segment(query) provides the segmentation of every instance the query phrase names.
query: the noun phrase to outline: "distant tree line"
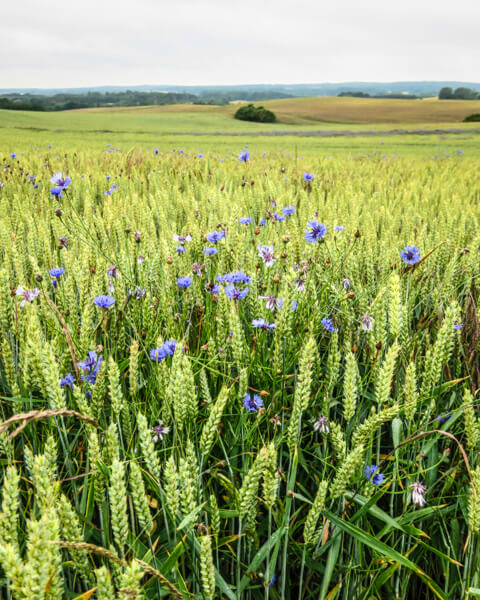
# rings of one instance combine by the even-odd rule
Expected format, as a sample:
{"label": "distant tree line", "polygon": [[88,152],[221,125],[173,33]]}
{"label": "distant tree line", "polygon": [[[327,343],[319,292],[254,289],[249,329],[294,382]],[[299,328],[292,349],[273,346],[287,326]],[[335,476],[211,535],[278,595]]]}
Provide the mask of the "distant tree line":
{"label": "distant tree line", "polygon": [[239,89],[223,93],[219,91],[197,94],[178,92],[151,92],[141,91],[107,92],[103,93],[99,92],[77,93],[73,94],[65,93],[59,93],[51,95],[9,93],[0,98],[0,109],[40,111],[59,111],[86,108],[140,106],[195,103],[193,104],[225,105],[234,100],[256,101],[269,99],[288,98],[293,96],[280,92],[256,91],[243,91]]}
{"label": "distant tree line", "polygon": [[337,97],[345,97],[368,98],[379,98],[402,99],[417,99],[420,97],[412,94],[401,94],[397,93],[385,94],[379,94],[373,95],[365,92],[359,91],[343,91],[339,93],[338,92]]}
{"label": "distant tree line", "polygon": [[450,87],[446,86],[447,87],[442,87],[438,95],[438,99],[450,99],[471,100],[480,99],[480,93],[473,89],[466,87],[459,87],[454,90]]}
{"label": "distant tree line", "polygon": [[248,104],[239,108],[234,115],[234,118],[241,120],[248,121],[267,123],[271,123],[276,121],[276,117],[273,112],[261,106],[256,107],[252,104]]}
{"label": "distant tree line", "polygon": [[182,93],[127,91],[125,92],[89,92],[85,94],[71,94],[61,93],[53,95],[20,94],[16,93],[7,94],[0,98],[0,108],[16,110],[52,111],[58,111],[84,108],[134,106],[160,105],[184,103],[192,103],[198,98],[195,94]]}

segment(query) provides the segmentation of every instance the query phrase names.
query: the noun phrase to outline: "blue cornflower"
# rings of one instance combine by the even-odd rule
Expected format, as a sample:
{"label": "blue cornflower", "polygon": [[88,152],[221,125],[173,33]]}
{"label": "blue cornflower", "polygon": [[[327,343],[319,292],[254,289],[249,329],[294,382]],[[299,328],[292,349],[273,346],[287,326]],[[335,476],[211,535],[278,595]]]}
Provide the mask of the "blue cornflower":
{"label": "blue cornflower", "polygon": [[313,220],[308,222],[307,226],[312,230],[304,230],[305,236],[305,240],[311,243],[316,243],[324,237],[328,228],[322,223]]}
{"label": "blue cornflower", "polygon": [[151,350],[150,351],[150,358],[155,361],[159,362],[163,360],[166,356],[166,355],[162,347],[158,347],[160,348],[155,348]]}
{"label": "blue cornflower", "polygon": [[72,182],[71,178],[67,177],[63,177],[61,172],[57,172],[52,176],[50,180],[55,186],[56,187],[60,188],[63,190],[67,188]]}
{"label": "blue cornflower", "polygon": [[379,467],[373,464],[365,467],[364,472],[367,479],[369,481],[375,485],[380,485],[385,481],[385,476],[380,473],[376,473]]}
{"label": "blue cornflower", "polygon": [[[271,579],[270,583],[264,582],[267,587],[269,588],[271,588],[274,584],[277,578],[276,573],[274,573]],[[268,583],[268,587],[267,584],[267,583]]]}
{"label": "blue cornflower", "polygon": [[225,288],[225,292],[228,298],[232,299],[233,300],[238,300],[243,299],[248,295],[249,289],[250,288],[246,287],[242,290],[237,288],[236,289],[233,283],[232,283]]}
{"label": "blue cornflower", "polygon": [[251,217],[243,217],[238,219],[241,224],[247,225],[253,222]]}
{"label": "blue cornflower", "polygon": [[72,389],[75,382],[75,380],[72,374],[68,373],[65,377],[61,378],[60,382],[60,386],[61,388],[65,387],[69,387]]}
{"label": "blue cornflower", "polygon": [[57,279],[61,277],[65,272],[65,269],[61,267],[57,267],[59,268],[53,268],[49,270],[49,275]]}
{"label": "blue cornflower", "polygon": [[207,240],[211,243],[217,243],[226,236],[225,231],[214,231],[207,234]]}
{"label": "blue cornflower", "polygon": [[168,340],[163,343],[161,347],[150,350],[150,358],[155,361],[160,362],[168,356],[173,356],[177,344],[176,340]]}
{"label": "blue cornflower", "polygon": [[210,283],[205,285],[205,289],[208,293],[217,294],[218,294],[220,290],[220,286],[217,284]]}
{"label": "blue cornflower", "polygon": [[64,197],[63,190],[63,188],[58,186],[56,186],[50,190],[51,195],[58,197]]}
{"label": "blue cornflower", "polygon": [[298,305],[296,300],[292,300],[291,305],[291,310],[292,312],[296,310],[297,310]]}
{"label": "blue cornflower", "polygon": [[210,256],[213,255],[217,254],[217,249],[214,247],[207,247],[209,248],[205,248],[203,251],[205,254]]}
{"label": "blue cornflower", "polygon": [[182,288],[185,289],[189,287],[192,283],[192,281],[193,281],[191,277],[185,276],[187,277],[181,277],[177,279],[177,285]]}
{"label": "blue cornflower", "polygon": [[186,250],[184,246],[179,246],[176,248],[176,252],[180,254],[182,254],[186,252]]}
{"label": "blue cornflower", "polygon": [[313,181],[314,177],[314,175],[315,174],[311,173],[304,172],[303,175],[304,180],[309,183],[309,182]]}
{"label": "blue cornflower", "polygon": [[420,261],[421,257],[420,252],[418,248],[414,246],[407,246],[400,252],[402,260],[405,264],[414,265]]}
{"label": "blue cornflower", "polygon": [[108,295],[100,295],[94,299],[94,303],[100,308],[105,310],[110,308],[115,304],[116,300],[112,296]]}
{"label": "blue cornflower", "polygon": [[96,383],[96,378],[98,374],[103,358],[102,356],[98,356],[95,351],[89,351],[87,359],[85,361],[77,363],[77,366],[81,369],[87,372],[86,376],[82,375],[82,380],[93,385]]}
{"label": "blue cornflower", "polygon": [[327,331],[332,332],[337,332],[338,330],[339,329],[335,328],[331,319],[324,317],[326,318],[322,318],[321,322],[323,326]]}
{"label": "blue cornflower", "polygon": [[264,226],[265,226],[267,221],[265,220],[267,219],[262,218],[261,220],[260,218],[259,225],[263,227]]}
{"label": "blue cornflower", "polygon": [[171,339],[164,342],[162,346],[166,355],[171,356],[173,356],[177,344],[176,340]]}
{"label": "blue cornflower", "polygon": [[276,221],[284,221],[286,217],[284,215],[280,215],[278,212],[274,212],[276,213],[273,213],[273,216]]}
{"label": "blue cornflower", "polygon": [[221,282],[232,283],[251,283],[251,278],[247,275],[241,271],[235,271],[235,272],[225,274],[225,275],[217,275],[217,281]]}
{"label": "blue cornflower", "polygon": [[263,407],[263,402],[262,398],[258,395],[254,393],[253,398],[248,392],[243,399],[243,404],[245,408],[246,408],[248,412],[256,412]]}
{"label": "blue cornflower", "polygon": [[181,150],[178,150],[179,154],[184,154],[185,153],[183,149],[179,149]]}
{"label": "blue cornflower", "polygon": [[159,152],[158,148],[156,148],[153,150],[154,154],[158,154]]}
{"label": "blue cornflower", "polygon": [[345,230],[345,226],[341,225],[336,225],[335,224],[334,229],[339,232],[343,232]]}
{"label": "blue cornflower", "polygon": [[451,414],[450,411],[447,410],[445,414],[446,415],[440,415],[436,417],[436,421],[437,420],[439,424],[441,424],[445,422],[451,418]]}
{"label": "blue cornflower", "polygon": [[57,238],[58,243],[59,247],[64,247],[67,251],[68,249],[68,240],[67,236],[63,236],[65,237],[61,237]]}
{"label": "blue cornflower", "polygon": [[240,154],[238,158],[238,161],[243,162],[247,162],[250,157],[250,152],[249,154],[248,150],[243,150]]}
{"label": "blue cornflower", "polygon": [[274,331],[276,327],[276,324],[272,323],[271,324],[267,322],[262,318],[257,318],[259,319],[254,319],[252,322],[252,327],[255,328],[263,329],[269,331]]}
{"label": "blue cornflower", "polygon": [[17,158],[17,154],[12,152],[11,154],[10,152],[10,157],[14,159]]}
{"label": "blue cornflower", "polygon": [[455,327],[453,327],[455,331],[459,331],[459,330],[463,329],[464,325],[464,323],[460,323],[456,320],[455,319],[454,326]]}
{"label": "blue cornflower", "polygon": [[292,205],[291,205],[281,209],[281,211],[284,215],[289,216],[291,216],[295,211],[295,207]]}

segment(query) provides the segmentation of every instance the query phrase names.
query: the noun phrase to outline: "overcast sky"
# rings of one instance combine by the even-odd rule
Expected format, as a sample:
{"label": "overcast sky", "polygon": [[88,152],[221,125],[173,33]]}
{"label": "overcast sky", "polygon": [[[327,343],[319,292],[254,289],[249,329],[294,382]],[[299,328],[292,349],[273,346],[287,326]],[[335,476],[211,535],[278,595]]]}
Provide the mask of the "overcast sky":
{"label": "overcast sky", "polygon": [[128,0],[0,0],[0,87],[69,87],[102,85],[181,84],[309,83],[355,81],[440,80],[480,81],[480,0],[320,0]]}

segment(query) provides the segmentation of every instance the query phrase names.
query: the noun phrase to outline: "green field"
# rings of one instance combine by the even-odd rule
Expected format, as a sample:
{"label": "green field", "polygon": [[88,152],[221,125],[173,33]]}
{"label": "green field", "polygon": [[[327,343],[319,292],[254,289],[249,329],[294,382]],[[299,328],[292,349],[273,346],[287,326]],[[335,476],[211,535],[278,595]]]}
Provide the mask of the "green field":
{"label": "green field", "polygon": [[[11,150],[22,151],[35,146],[44,147],[49,144],[63,151],[73,148],[100,148],[108,143],[127,150],[137,146],[146,149],[159,148],[163,150],[182,147],[189,150],[225,152],[247,143],[256,151],[287,149],[293,151],[296,146],[302,153],[349,154],[353,156],[367,152],[372,153],[433,156],[440,151],[446,153],[460,149],[472,156],[479,156],[479,126],[474,123],[462,123],[463,116],[480,111],[480,102],[423,100],[380,100],[348,98],[300,98],[291,100],[270,101],[263,104],[276,112],[280,121],[275,124],[259,124],[243,122],[233,119],[234,106],[220,107],[181,105],[154,107],[136,107],[121,109],[93,109],[55,113],[40,113],[13,111],[0,111],[0,131],[4,145],[8,143]],[[391,135],[394,130],[412,131],[421,129],[422,135]],[[427,133],[433,129],[444,131],[451,129],[461,130],[463,133]],[[381,148],[378,143],[388,139],[386,149]],[[322,136],[311,137],[311,132],[323,132]],[[330,137],[333,131],[342,135]]]}
{"label": "green field", "polygon": [[[440,128],[460,128],[463,133],[384,135],[390,127],[429,129],[438,124],[410,121],[331,124],[306,108],[308,101],[281,105],[295,122],[266,127],[233,121],[231,108],[187,107],[41,113],[0,112],[0,596],[4,600],[159,600],[475,600],[480,593],[480,321],[480,137],[472,127],[445,120]],[[307,137],[308,128],[357,132],[339,137]],[[265,130],[290,132],[287,136],[254,135]],[[299,122],[313,114],[312,126]]]}

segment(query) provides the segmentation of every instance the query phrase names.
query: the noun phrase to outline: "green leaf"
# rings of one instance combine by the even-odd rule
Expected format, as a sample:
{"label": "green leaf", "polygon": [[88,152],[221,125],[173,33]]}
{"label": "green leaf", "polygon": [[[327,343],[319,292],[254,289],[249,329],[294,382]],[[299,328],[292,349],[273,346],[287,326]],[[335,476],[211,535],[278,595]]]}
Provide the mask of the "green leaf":
{"label": "green leaf", "polygon": [[427,584],[437,597],[443,600],[447,600],[447,597],[435,582],[411,560],[405,557],[397,551],[349,522],[343,520],[336,515],[328,511],[324,511],[325,516],[338,527],[356,539],[359,543],[367,545],[381,555],[407,568],[415,573]]}

